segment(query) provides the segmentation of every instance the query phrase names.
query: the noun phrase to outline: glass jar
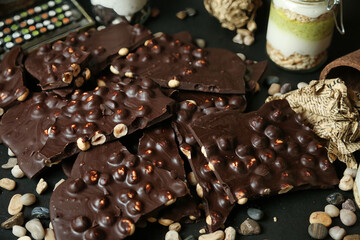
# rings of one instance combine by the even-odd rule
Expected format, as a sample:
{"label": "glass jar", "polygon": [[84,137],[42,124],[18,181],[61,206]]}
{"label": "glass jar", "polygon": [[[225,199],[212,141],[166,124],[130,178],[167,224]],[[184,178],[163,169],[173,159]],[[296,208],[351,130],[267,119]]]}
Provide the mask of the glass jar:
{"label": "glass jar", "polygon": [[331,42],[334,26],[334,15],[336,17],[334,5],[339,3],[339,0],[272,0],[268,24],[266,47],[270,59],[278,65],[286,69],[293,70],[312,70],[324,63],[327,57],[327,49]]}

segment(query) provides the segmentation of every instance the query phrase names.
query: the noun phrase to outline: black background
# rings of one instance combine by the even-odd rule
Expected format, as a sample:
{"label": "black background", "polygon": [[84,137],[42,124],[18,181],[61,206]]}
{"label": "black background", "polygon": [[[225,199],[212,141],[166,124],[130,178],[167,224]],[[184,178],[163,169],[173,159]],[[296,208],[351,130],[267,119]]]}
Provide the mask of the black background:
{"label": "black background", "polygon": [[[201,0],[152,0],[151,5],[160,9],[160,15],[156,18],[149,18],[145,25],[154,33],[161,31],[170,34],[185,30],[190,32],[194,38],[205,38],[208,47],[226,48],[232,51],[244,53],[250,59],[260,61],[268,58],[265,49],[265,40],[270,1],[264,0],[263,6],[259,9],[256,20],[258,29],[255,35],[256,41],[251,47],[236,44],[232,42],[234,32],[221,28],[218,21],[207,13]],[[323,211],[327,203],[325,199],[328,194],[340,190],[336,189],[327,190],[313,190],[298,192],[251,201],[247,205],[235,208],[229,217],[226,226],[231,225],[238,229],[241,223],[247,218],[246,209],[250,206],[255,206],[264,210],[265,218],[259,222],[262,228],[262,234],[254,236],[237,236],[237,239],[310,239],[307,231],[309,215],[314,211]],[[335,30],[332,43],[329,51],[328,62],[360,48],[360,0],[344,0],[344,21],[347,35],[342,36]],[[58,180],[65,177],[60,167],[56,166],[48,172],[32,180],[24,179],[16,179],[17,185],[15,191],[0,190],[0,222],[5,221],[9,216],[7,209],[10,198],[16,193],[22,193],[35,192],[37,182],[42,176],[49,184],[49,189],[40,197],[35,205],[24,208],[26,220],[30,220],[31,209],[36,206],[48,206],[53,187]],[[298,82],[302,81],[307,82],[318,78],[322,68],[312,73],[301,73],[285,71],[277,67],[271,61],[263,77],[274,75],[279,76],[281,83],[290,82],[294,90]],[[132,239],[164,239],[167,228],[151,223],[146,229],[138,229]],[[247,111],[255,110],[264,103],[267,96],[267,88],[261,84],[262,90],[250,99]],[[184,225],[180,233],[183,239],[191,234],[198,238],[200,229],[206,224],[202,221],[194,224]],[[179,11],[189,7],[197,9],[197,15],[183,20],[176,19],[175,14]],[[332,226],[338,225],[346,229],[348,234],[360,233],[360,220],[352,227],[344,227],[338,218],[334,218]],[[8,230],[0,229],[0,240],[18,239]],[[8,158],[6,146],[0,145],[0,164],[6,163]],[[7,177],[14,179],[9,170],[0,169],[0,178]],[[81,4],[90,12],[89,0],[80,0]],[[337,163],[338,170],[340,178],[345,165]],[[342,193],[348,198],[353,198],[352,192]],[[278,221],[274,222],[272,217],[277,217]],[[356,215],[360,218],[359,208]],[[44,226],[48,227],[48,222],[44,222]]]}

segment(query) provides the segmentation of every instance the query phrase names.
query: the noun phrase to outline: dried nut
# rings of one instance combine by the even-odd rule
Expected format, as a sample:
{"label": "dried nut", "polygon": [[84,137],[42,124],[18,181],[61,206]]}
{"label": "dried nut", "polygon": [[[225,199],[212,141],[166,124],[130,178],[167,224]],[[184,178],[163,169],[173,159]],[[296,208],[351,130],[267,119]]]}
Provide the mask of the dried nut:
{"label": "dried nut", "polygon": [[280,190],[279,190],[278,194],[283,194],[288,192],[294,188],[294,186],[288,184],[287,186]]}
{"label": "dried nut", "polygon": [[18,213],[6,220],[1,224],[1,227],[5,229],[10,229],[14,226],[16,225],[20,225],[20,226],[24,224],[24,216],[23,212],[20,212]]}
{"label": "dried nut", "polygon": [[180,82],[176,79],[172,79],[168,81],[168,86],[171,88],[177,88],[180,84]]}
{"label": "dried nut", "polygon": [[23,236],[17,239],[18,240],[30,240],[32,239],[28,236]]}
{"label": "dried nut", "polygon": [[19,165],[16,165],[12,168],[11,173],[15,178],[23,178],[25,174],[23,172],[20,168]]}
{"label": "dried nut", "polygon": [[50,227],[48,228],[53,229],[52,223],[50,221],[49,226]]}
{"label": "dried nut", "polygon": [[342,240],[343,238],[346,234],[346,233],[345,229],[342,228],[338,226],[335,226],[329,229],[329,235],[335,240]]}
{"label": "dried nut", "polygon": [[40,220],[35,218],[29,221],[25,224],[25,228],[31,233],[32,238],[33,238],[36,240],[42,240],[45,236],[45,231],[40,221]]}
{"label": "dried nut", "polygon": [[235,228],[234,228],[230,226],[231,227],[227,227],[225,230],[225,239],[223,240],[235,240],[236,236],[236,232]]}
{"label": "dried nut", "polygon": [[125,77],[132,78],[134,78],[134,73],[132,72],[125,72]]}
{"label": "dried nut", "polygon": [[247,29],[252,32],[253,32],[257,29],[257,25],[255,21],[253,20],[252,20],[248,22],[247,25]]}
{"label": "dried nut", "polygon": [[318,212],[313,212],[310,216],[309,220],[310,224],[317,223],[323,224],[324,226],[329,227],[331,225],[332,221],[331,217],[327,214],[326,213],[321,211],[316,211]]}
{"label": "dried nut", "polygon": [[74,63],[73,64],[72,62],[71,67],[73,70],[73,76],[76,77],[80,74],[81,70],[80,66],[78,64]]}
{"label": "dried nut", "polygon": [[1,167],[4,169],[8,169],[13,168],[16,164],[17,166],[17,158],[9,158],[7,163],[2,165]]}
{"label": "dried nut", "polygon": [[53,191],[61,184],[66,181],[64,179],[60,179],[55,185]]}
{"label": "dried nut", "polygon": [[199,183],[196,185],[196,189],[197,195],[201,198],[203,198],[203,190]]}
{"label": "dried nut", "polygon": [[65,83],[70,84],[72,82],[73,78],[73,74],[70,72],[66,72],[63,74],[62,81]]}
{"label": "dried nut", "polygon": [[196,15],[196,10],[192,8],[186,8],[185,11],[187,12],[188,16],[191,16],[189,17]]}
{"label": "dried nut", "polygon": [[162,32],[158,32],[153,34],[154,38],[157,38],[162,36],[163,35],[165,34]]}
{"label": "dried nut", "polygon": [[169,231],[173,230],[177,232],[179,232],[181,229],[181,224],[178,222],[176,222],[169,225]]}
{"label": "dried nut", "polygon": [[178,232],[173,230],[169,231],[168,231],[165,236],[165,240],[181,240],[181,239]]}
{"label": "dried nut", "polygon": [[235,43],[239,44],[243,44],[244,43],[243,38],[244,37],[240,34],[236,34],[233,38],[232,41]]}
{"label": "dried nut", "polygon": [[206,45],[206,43],[204,39],[199,38],[195,39],[195,41],[196,45],[200,48],[204,48]]}
{"label": "dried nut", "polygon": [[85,80],[89,80],[91,77],[91,73],[90,69],[86,68],[85,69],[83,72],[83,74],[82,74],[85,79]]}
{"label": "dried nut", "polygon": [[329,204],[325,206],[325,211],[324,209],[325,213],[327,213],[330,217],[335,218],[333,217],[338,217],[340,213],[340,211],[335,205]]}
{"label": "dried nut", "polygon": [[224,232],[222,230],[218,230],[218,231],[211,233],[202,235],[197,239],[202,240],[223,240],[224,238]]}
{"label": "dried nut", "polygon": [[110,67],[110,71],[114,74],[117,75],[121,74],[120,73],[115,67],[111,65]]}
{"label": "dried nut", "polygon": [[352,226],[356,223],[357,219],[357,217],[355,213],[347,209],[341,209],[340,212],[340,219],[342,223],[346,226]]}
{"label": "dried nut", "polygon": [[210,215],[208,215],[205,220],[206,220],[207,225],[211,226],[212,224],[212,220]]}
{"label": "dried nut", "polygon": [[26,88],[24,93],[16,99],[21,102],[24,101],[25,101],[29,94],[29,89]]}
{"label": "dried nut", "polygon": [[15,155],[11,149],[9,147],[8,150],[8,155],[11,157],[15,157]]}
{"label": "dried nut", "polygon": [[168,226],[172,224],[174,221],[170,219],[160,219],[159,218],[158,223],[164,226]]}
{"label": "dried nut", "polygon": [[16,225],[12,227],[12,231],[13,235],[15,235],[17,237],[21,237],[26,235],[26,229],[24,227],[17,225]]}
{"label": "dried nut", "polygon": [[75,85],[78,89],[79,87],[80,89],[81,85],[82,87],[85,81],[83,77],[77,77],[75,80]]}
{"label": "dried nut", "polygon": [[100,87],[105,87],[106,85],[105,81],[104,81],[101,79],[97,79],[97,86]]}
{"label": "dried nut", "polygon": [[197,182],[194,172],[190,172],[187,177],[187,178],[189,182],[192,186],[196,186],[198,182]]}
{"label": "dried nut", "polygon": [[0,115],[1,117],[4,113],[4,109],[0,107]]}
{"label": "dried nut", "polygon": [[177,198],[172,198],[174,199],[171,199],[164,204],[166,206],[172,205],[172,204],[176,202]]}
{"label": "dried nut", "polygon": [[147,217],[147,221],[151,223],[153,223],[157,222],[157,219],[153,217],[149,217],[148,219]]}
{"label": "dried nut", "polygon": [[7,178],[2,178],[0,181],[0,187],[1,187],[7,190],[12,191],[16,186],[16,182],[14,180]]}
{"label": "dried nut", "polygon": [[206,229],[205,228],[201,228],[199,231],[200,234],[205,234],[206,233]]}
{"label": "dried nut", "polygon": [[23,205],[20,200],[21,196],[21,194],[15,194],[11,199],[8,208],[8,212],[10,215],[14,215],[22,211]]}
{"label": "dried nut", "polygon": [[29,206],[35,203],[36,201],[36,196],[34,194],[30,193],[25,193],[27,194],[22,195],[20,199],[20,202],[25,206]]}
{"label": "dried nut", "polygon": [[91,145],[100,145],[104,144],[106,140],[106,136],[105,135],[100,133],[96,133],[91,139]]}
{"label": "dried nut", "polygon": [[45,235],[44,240],[56,240],[54,231],[50,228],[47,228],[45,231]]}
{"label": "dried nut", "polygon": [[237,56],[243,61],[247,60],[246,59],[246,56],[242,53],[237,53]]}
{"label": "dried nut", "polygon": [[81,137],[77,139],[77,146],[80,150],[85,151],[89,149],[90,147],[90,143],[83,138],[82,139]]}
{"label": "dried nut", "polygon": [[247,203],[248,199],[249,198],[243,197],[239,199],[238,199],[237,203],[240,205],[243,205]]}
{"label": "dried nut", "polygon": [[352,190],[354,185],[354,181],[352,177],[353,176],[348,175],[344,175],[341,179],[339,185],[339,189],[341,189],[343,191],[348,191]]}
{"label": "dried nut", "polygon": [[197,217],[192,215],[191,216],[190,214],[189,219],[193,221],[197,219]]}
{"label": "dried nut", "polygon": [[268,90],[268,94],[272,96],[273,95],[276,93],[279,93],[280,92],[280,88],[281,88],[280,84],[276,83],[272,83]]}
{"label": "dried nut", "polygon": [[185,11],[178,11],[180,12],[176,13],[176,17],[181,20],[185,19],[187,16],[187,12]]}
{"label": "dried nut", "polygon": [[253,44],[255,40],[253,36],[251,35],[247,35],[249,36],[245,36],[244,39],[244,44],[248,46],[252,45]]}
{"label": "dried nut", "polygon": [[120,48],[118,52],[118,53],[120,56],[124,56],[128,54],[129,53],[129,49],[127,48]]}
{"label": "dried nut", "polygon": [[38,183],[36,187],[36,192],[40,195],[47,189],[48,185],[46,181],[42,178],[41,178]]}
{"label": "dried nut", "polygon": [[126,135],[127,135],[128,131],[128,127],[125,124],[121,123],[115,126],[113,130],[113,134],[116,138],[120,138]]}

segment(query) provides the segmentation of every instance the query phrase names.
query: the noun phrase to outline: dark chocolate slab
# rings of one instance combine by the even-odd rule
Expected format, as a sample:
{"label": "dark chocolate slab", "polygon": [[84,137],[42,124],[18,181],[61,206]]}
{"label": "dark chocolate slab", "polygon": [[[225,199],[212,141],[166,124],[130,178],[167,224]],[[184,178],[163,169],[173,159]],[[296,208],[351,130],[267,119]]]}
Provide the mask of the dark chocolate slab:
{"label": "dark chocolate slab", "polygon": [[55,123],[57,116],[61,113],[61,108],[67,104],[67,101],[52,93],[43,92],[39,93],[34,93],[30,98],[8,110],[4,115],[0,123],[0,138],[2,142],[12,150],[17,157],[19,166],[30,179],[33,175],[46,167],[51,165],[51,162],[41,157],[38,152],[46,143],[49,137],[45,132]]}
{"label": "dark chocolate slab", "polygon": [[[18,160],[27,163],[19,163],[21,168],[28,177],[31,178],[40,172],[46,165],[50,165],[58,162],[83,150],[84,151],[93,146],[102,144],[107,141],[115,139],[151,125],[170,117],[169,110],[174,101],[162,94],[158,85],[150,80],[134,79],[122,79],[118,78],[117,84],[113,84],[112,88],[102,87],[97,87],[95,90],[87,92],[76,90],[54,118],[52,114],[52,109],[42,109],[41,114],[41,118],[37,118],[38,114],[38,109],[24,105],[20,105],[14,110],[10,111],[7,117],[8,121],[3,121],[0,127],[0,132],[3,142],[12,149],[18,147],[19,132],[22,134],[27,133],[28,126],[39,126],[36,128],[37,134],[31,133],[30,139],[43,139],[39,145],[34,145],[30,148],[26,148],[25,157]],[[34,155],[36,156],[36,163],[31,163]],[[9,129],[17,129],[17,131],[8,133]],[[46,124],[42,123],[49,118],[50,120]],[[20,146],[20,152],[25,149]],[[31,106],[35,104],[29,102]]]}
{"label": "dark chocolate slab", "polygon": [[216,113],[202,117],[190,124],[194,136],[201,147],[201,151],[206,157],[210,169],[212,169],[232,202],[244,203],[249,199],[271,194],[282,194],[292,189],[321,188],[329,188],[339,182],[334,168],[328,160],[327,153],[321,140],[313,133],[311,129],[303,124],[301,117],[292,110],[286,100],[274,101],[265,104],[257,111],[244,114],[239,111],[227,111]]}
{"label": "dark chocolate slab", "polygon": [[[163,87],[168,87],[186,90],[191,90],[209,92],[245,94],[245,85],[244,78],[246,70],[246,64],[234,53],[224,49],[209,48],[205,49],[198,48],[194,45],[186,41],[180,41],[181,37],[176,36],[174,37],[165,34],[157,38],[146,41],[143,47],[139,47],[134,53],[129,53],[125,58],[121,57],[116,58],[112,63],[112,71],[121,75],[149,77],[158,83]],[[171,86],[171,80],[178,81],[178,86]]]}
{"label": "dark chocolate slab", "polygon": [[24,101],[29,93],[29,91],[24,84],[24,69],[22,61],[23,61],[23,53],[21,47],[17,46],[7,53],[3,59],[0,64],[0,108],[2,113],[8,108],[13,105],[18,101]]}
{"label": "dark chocolate slab", "polygon": [[60,185],[54,192],[50,201],[50,215],[57,240],[109,239],[123,239],[133,233],[135,229],[135,223],[143,216],[161,207],[174,203],[176,199],[187,194],[187,187],[183,181],[173,177],[169,171],[155,167],[151,162],[128,152],[119,142],[115,141],[90,150],[90,151],[80,153],[74,165],[77,171],[72,173],[72,177]]}

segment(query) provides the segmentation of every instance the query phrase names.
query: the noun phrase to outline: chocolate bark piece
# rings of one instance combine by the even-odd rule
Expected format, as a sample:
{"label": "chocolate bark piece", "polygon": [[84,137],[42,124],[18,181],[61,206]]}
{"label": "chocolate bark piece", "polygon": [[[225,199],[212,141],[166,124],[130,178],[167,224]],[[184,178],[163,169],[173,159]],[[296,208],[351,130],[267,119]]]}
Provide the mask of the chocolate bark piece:
{"label": "chocolate bark piece", "polygon": [[29,91],[24,84],[24,69],[22,61],[24,56],[21,47],[15,46],[11,51],[7,53],[3,59],[0,64],[0,111],[2,116],[3,112],[13,105],[18,101],[24,101],[29,93]]}
{"label": "chocolate bark piece", "polygon": [[38,152],[46,143],[49,137],[46,133],[48,130],[54,124],[61,111],[61,108],[67,104],[67,101],[52,93],[44,92],[39,93],[35,93],[27,100],[11,108],[5,113],[0,124],[0,138],[2,142],[12,150],[17,157],[19,166],[29,178],[33,177],[35,173],[46,167],[51,165],[51,162],[41,157]]}
{"label": "chocolate bark piece", "polygon": [[51,197],[50,204],[50,215],[57,240],[110,239],[123,239],[133,233],[135,229],[135,223],[143,216],[159,208],[174,203],[177,198],[184,196],[187,192],[187,187],[182,180],[174,178],[169,171],[155,167],[151,162],[128,152],[119,142],[115,141],[79,154],[74,167],[77,166],[78,171],[56,189]]}
{"label": "chocolate bark piece", "polygon": [[[18,159],[20,167],[29,178],[33,177],[41,171],[45,166],[49,166],[77,153],[81,151],[85,151],[92,146],[100,145],[107,141],[122,137],[139,129],[142,129],[170,117],[169,109],[173,103],[173,100],[163,95],[160,90],[157,84],[147,79],[119,79],[117,85],[113,84],[112,88],[102,87],[97,87],[95,90],[87,92],[76,90],[55,117],[43,124],[44,119],[36,118],[38,109],[23,105],[10,112],[8,117],[9,121],[3,121],[0,127],[2,140],[10,149],[17,148],[19,133],[23,134],[27,132],[28,125],[22,123],[30,121],[38,128],[38,133],[30,137],[36,142],[40,140],[39,145],[35,145],[31,148],[27,148],[24,158]],[[46,118],[48,114],[52,113],[52,109],[44,109],[41,116]],[[17,129],[16,133],[6,133],[10,129]],[[32,161],[34,156],[36,156],[36,161]]]}
{"label": "chocolate bark piece", "polygon": [[334,168],[328,159],[326,150],[321,140],[314,134],[310,128],[304,125],[300,115],[296,114],[290,107],[286,100],[267,102],[257,111],[244,114],[239,111],[225,111],[201,117],[189,125],[194,135],[201,147],[201,151],[206,157],[210,169],[212,169],[232,202],[244,203],[248,199],[276,193],[281,194],[293,189],[322,188],[329,188],[339,182]]}
{"label": "chocolate bark piece", "polygon": [[26,70],[39,81],[39,84],[43,90],[48,90],[66,87],[70,85],[74,85],[77,87],[81,87],[84,81],[82,74],[86,67],[91,54],[80,47],[73,45],[66,45],[63,41],[58,41],[52,44],[44,44],[37,50],[29,54],[25,61]]}
{"label": "chocolate bark piece", "polygon": [[182,41],[174,37],[165,34],[157,38],[145,42],[144,46],[140,47],[133,53],[129,53],[125,58],[121,57],[116,58],[112,63],[111,69],[113,73],[123,76],[137,76],[148,77],[160,84],[162,87],[209,92],[245,94],[245,85],[244,78],[246,70],[246,64],[234,53],[224,49],[209,48],[205,49],[198,48],[194,45],[186,41]]}
{"label": "chocolate bark piece", "polygon": [[126,48],[130,51],[132,51],[142,44],[148,39],[152,38],[151,32],[143,26],[136,24],[133,26],[125,22],[122,22],[118,24],[109,26],[99,31],[95,30],[90,30],[86,32],[75,33],[70,33],[64,42],[69,45],[74,45],[82,48],[91,53],[89,64],[88,68],[91,70],[91,75],[95,76],[97,75],[110,64],[111,60],[114,56],[118,56],[118,51],[122,48]]}
{"label": "chocolate bark piece", "polygon": [[246,93],[254,94],[257,90],[257,87],[258,83],[266,69],[268,64],[267,60],[259,62],[255,62],[251,60],[247,60],[245,61],[246,65],[246,69],[245,80],[245,85]]}
{"label": "chocolate bark piece", "polygon": [[234,204],[230,202],[229,197],[224,191],[219,181],[213,172],[209,167],[208,163],[205,157],[201,154],[199,145],[196,143],[191,146],[188,144],[184,143],[180,145],[180,148],[187,157],[192,169],[198,183],[196,187],[197,192],[199,197],[203,199],[207,225],[210,232],[214,232],[222,226],[226,222],[227,218],[234,206]]}

